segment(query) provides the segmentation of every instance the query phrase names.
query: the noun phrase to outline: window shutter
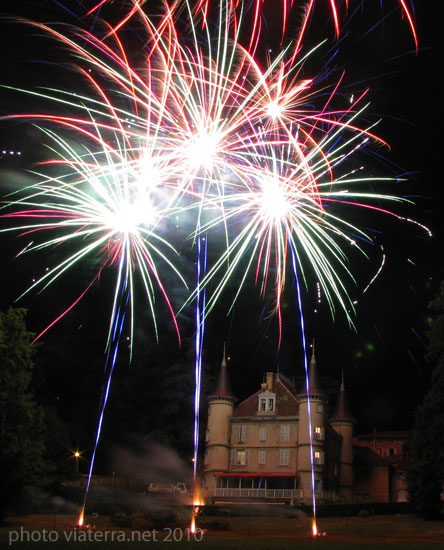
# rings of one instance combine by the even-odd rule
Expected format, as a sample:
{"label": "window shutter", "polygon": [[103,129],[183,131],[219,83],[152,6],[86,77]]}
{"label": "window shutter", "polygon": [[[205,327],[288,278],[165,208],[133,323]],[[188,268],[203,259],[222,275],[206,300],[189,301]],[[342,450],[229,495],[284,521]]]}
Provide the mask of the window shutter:
{"label": "window shutter", "polygon": [[283,441],[289,441],[290,439],[290,426],[288,425],[281,425],[280,430],[280,440]]}
{"label": "window shutter", "polygon": [[232,449],[231,452],[231,465],[235,465],[236,463],[236,456],[237,454],[235,449]]}
{"label": "window shutter", "polygon": [[289,462],[289,449],[280,449],[279,456],[279,465],[282,466],[288,466]]}
{"label": "window shutter", "polygon": [[238,442],[240,443],[244,443],[246,439],[246,426],[244,425],[238,427]]}

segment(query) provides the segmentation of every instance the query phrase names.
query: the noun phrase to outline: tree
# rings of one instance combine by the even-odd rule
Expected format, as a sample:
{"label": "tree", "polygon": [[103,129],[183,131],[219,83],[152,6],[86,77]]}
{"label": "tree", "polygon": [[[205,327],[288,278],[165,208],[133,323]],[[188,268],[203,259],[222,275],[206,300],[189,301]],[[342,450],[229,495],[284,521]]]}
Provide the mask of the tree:
{"label": "tree", "polygon": [[415,510],[423,516],[429,518],[435,517],[439,514],[441,507],[441,495],[444,484],[444,281],[435,299],[428,305],[432,314],[428,334],[429,342],[427,359],[435,365],[432,375],[432,385],[418,409],[416,414],[414,426],[406,446],[407,462],[407,478],[410,500]]}
{"label": "tree", "polygon": [[37,485],[41,480],[46,469],[44,457],[44,420],[43,409],[35,402],[31,386],[35,348],[31,344],[34,335],[26,329],[25,320],[26,310],[10,308],[6,313],[0,311],[0,491],[2,498],[0,513],[7,511],[9,504],[17,497],[25,486]]}

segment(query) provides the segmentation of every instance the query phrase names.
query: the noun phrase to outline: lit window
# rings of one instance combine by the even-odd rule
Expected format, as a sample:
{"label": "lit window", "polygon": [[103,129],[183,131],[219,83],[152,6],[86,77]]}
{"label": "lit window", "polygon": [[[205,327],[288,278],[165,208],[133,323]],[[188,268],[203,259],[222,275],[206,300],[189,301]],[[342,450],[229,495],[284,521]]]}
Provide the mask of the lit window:
{"label": "lit window", "polygon": [[290,426],[288,425],[282,425],[280,428],[280,441],[289,441],[290,439]]}
{"label": "lit window", "polygon": [[314,451],[314,464],[321,465],[324,463],[324,453],[321,451]]}
{"label": "lit window", "polygon": [[232,456],[232,462],[234,465],[243,466],[248,465],[249,461],[249,450],[245,450],[243,449],[241,450],[234,450],[234,452]]}
{"label": "lit window", "polygon": [[260,430],[259,437],[260,441],[266,441],[266,435],[267,431],[266,427],[261,427]]}
{"label": "lit window", "polygon": [[289,449],[280,449],[279,454],[279,465],[282,466],[288,466],[289,464]]}
{"label": "lit window", "polygon": [[317,440],[324,440],[324,428],[322,427],[316,426],[314,429],[314,438]]}
{"label": "lit window", "polygon": [[266,452],[266,451],[261,450],[263,451],[259,451],[258,458],[258,464],[263,465],[265,464]]}

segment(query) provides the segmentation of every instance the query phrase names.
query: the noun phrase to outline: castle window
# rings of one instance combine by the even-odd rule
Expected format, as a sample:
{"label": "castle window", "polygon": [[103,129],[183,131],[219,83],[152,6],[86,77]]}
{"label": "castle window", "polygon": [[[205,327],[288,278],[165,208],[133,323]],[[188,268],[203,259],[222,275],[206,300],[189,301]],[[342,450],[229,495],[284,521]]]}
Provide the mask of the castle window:
{"label": "castle window", "polygon": [[318,413],[322,413],[324,412],[323,405],[324,404],[317,404],[316,409],[316,410]]}
{"label": "castle window", "polygon": [[324,453],[321,451],[314,451],[314,464],[320,465],[324,464]]}
{"label": "castle window", "polygon": [[262,450],[263,451],[259,451],[258,456],[258,464],[263,465],[265,464],[266,452]]}
{"label": "castle window", "polygon": [[231,464],[234,465],[240,466],[244,466],[249,464],[249,450],[245,449],[233,449],[231,455]]}
{"label": "castle window", "polygon": [[242,426],[238,426],[238,442],[241,443],[245,443],[246,439],[246,426],[244,425],[240,425]]}
{"label": "castle window", "polygon": [[279,465],[282,466],[288,466],[289,464],[289,449],[280,449],[279,454]]}
{"label": "castle window", "polygon": [[324,428],[322,427],[316,426],[314,429],[314,439],[319,440],[324,440],[325,436]]}
{"label": "castle window", "polygon": [[275,394],[267,390],[265,390],[259,394],[258,403],[258,412],[263,413],[269,413],[275,411],[275,406],[276,402],[275,398]]}
{"label": "castle window", "polygon": [[290,426],[288,425],[281,425],[280,430],[280,441],[289,441],[290,439]]}
{"label": "castle window", "polygon": [[266,437],[267,431],[266,427],[261,427],[259,433],[259,440],[264,442],[265,440],[266,442]]}
{"label": "castle window", "polygon": [[206,432],[206,442],[210,442],[211,437],[210,433],[210,429],[207,429]]}

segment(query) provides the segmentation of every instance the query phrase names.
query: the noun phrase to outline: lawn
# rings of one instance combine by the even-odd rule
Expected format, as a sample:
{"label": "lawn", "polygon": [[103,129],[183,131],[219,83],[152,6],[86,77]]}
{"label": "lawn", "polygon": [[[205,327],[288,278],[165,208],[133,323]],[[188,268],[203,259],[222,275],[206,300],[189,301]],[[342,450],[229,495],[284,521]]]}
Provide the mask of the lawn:
{"label": "lawn", "polygon": [[353,549],[372,550],[389,548],[398,550],[420,550],[444,547],[444,522],[427,522],[411,516],[371,516],[367,518],[323,518],[318,521],[319,531],[327,535],[314,538],[310,536],[310,519],[301,515],[291,518],[267,517],[202,518],[197,525],[206,530],[201,541],[200,534],[195,537],[185,528],[168,528],[136,532],[113,525],[108,517],[86,518],[94,527],[90,530],[74,531],[75,517],[63,515],[34,515],[10,518],[0,529],[0,547],[22,549],[72,549],[79,545],[82,549],[115,548],[121,550],[136,550],[154,547],[158,550],[173,546],[191,550],[291,550],[344,550]]}

